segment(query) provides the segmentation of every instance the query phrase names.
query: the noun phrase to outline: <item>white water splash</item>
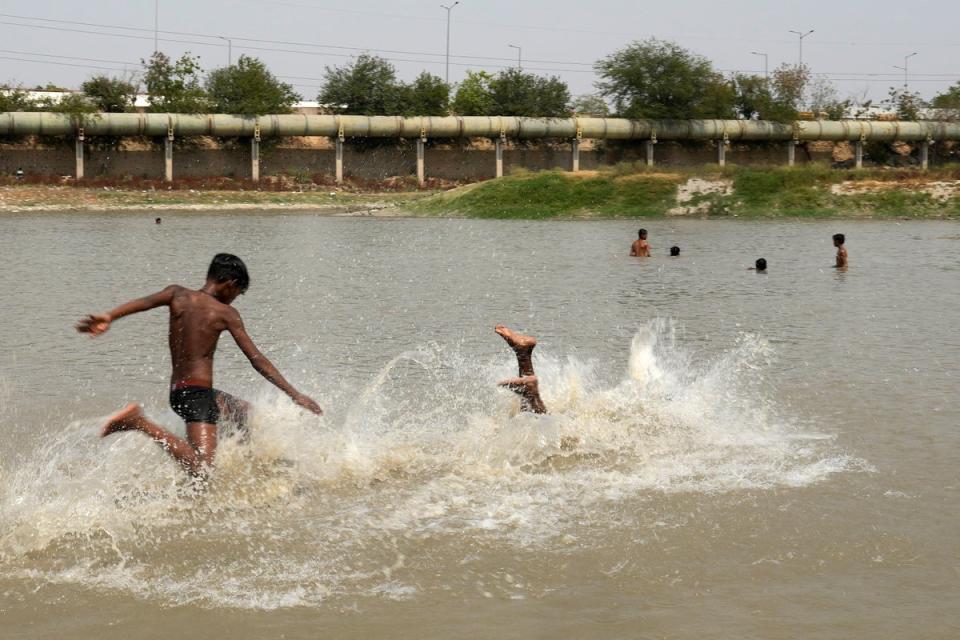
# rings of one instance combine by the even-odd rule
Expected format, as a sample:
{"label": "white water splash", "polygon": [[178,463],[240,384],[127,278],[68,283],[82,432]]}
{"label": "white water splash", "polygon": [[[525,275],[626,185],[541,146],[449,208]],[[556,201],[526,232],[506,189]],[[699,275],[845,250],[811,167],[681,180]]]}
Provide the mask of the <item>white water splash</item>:
{"label": "white water splash", "polygon": [[[677,344],[673,324],[656,320],[633,337],[622,379],[613,386],[603,380],[600,363],[557,357],[540,346],[536,362],[550,416],[517,413],[517,399],[492,384],[512,367],[508,358],[479,365],[434,344],[395,357],[364,389],[344,388],[332,400],[328,419],[309,418],[276,394],[259,398],[249,441],[229,436],[222,440],[214,479],[206,492],[199,491],[153,442],[139,434],[121,434],[102,441],[95,437],[97,418],[72,423],[4,472],[0,501],[0,575],[39,583],[74,584],[123,592],[165,603],[267,609],[292,606],[317,606],[333,597],[365,595],[403,599],[417,596],[418,586],[403,582],[404,547],[455,537],[465,545],[486,542],[513,548],[561,549],[575,541],[580,546],[635,521],[628,508],[609,508],[653,497],[809,486],[837,473],[864,468],[862,462],[837,450],[830,435],[801,430],[763,391],[762,376],[772,355],[767,343],[744,335],[736,348],[708,362],[699,362]],[[177,423],[169,409],[148,412],[167,425]],[[583,520],[590,520],[593,536],[582,536]],[[588,517],[603,508],[603,520]]]}

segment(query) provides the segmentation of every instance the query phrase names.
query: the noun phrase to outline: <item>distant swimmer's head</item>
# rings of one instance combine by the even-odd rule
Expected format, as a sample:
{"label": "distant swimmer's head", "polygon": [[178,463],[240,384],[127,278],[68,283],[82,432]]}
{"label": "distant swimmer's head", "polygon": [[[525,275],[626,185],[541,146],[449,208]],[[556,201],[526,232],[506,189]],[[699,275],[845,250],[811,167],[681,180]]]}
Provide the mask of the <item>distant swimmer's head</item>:
{"label": "distant swimmer's head", "polygon": [[672,246],[670,249],[670,256],[675,257],[679,256],[680,254],[680,248],[677,246]]}
{"label": "distant swimmer's head", "polygon": [[642,228],[640,228],[638,234],[640,239],[646,239],[647,237],[647,230]]}
{"label": "distant swimmer's head", "polygon": [[160,217],[156,217],[155,220],[155,224],[161,224],[162,220]]}
{"label": "distant swimmer's head", "polygon": [[833,235],[834,246],[838,247],[842,246],[845,242],[845,235],[840,233]]}
{"label": "distant swimmer's head", "polygon": [[755,261],[755,267],[757,271],[765,271],[767,268],[767,262],[765,258],[760,258]]}
{"label": "distant swimmer's head", "polygon": [[232,254],[220,253],[213,258],[207,273],[207,283],[214,283],[217,287],[216,298],[228,305],[238,296],[246,292],[251,282],[245,265],[240,258]]}

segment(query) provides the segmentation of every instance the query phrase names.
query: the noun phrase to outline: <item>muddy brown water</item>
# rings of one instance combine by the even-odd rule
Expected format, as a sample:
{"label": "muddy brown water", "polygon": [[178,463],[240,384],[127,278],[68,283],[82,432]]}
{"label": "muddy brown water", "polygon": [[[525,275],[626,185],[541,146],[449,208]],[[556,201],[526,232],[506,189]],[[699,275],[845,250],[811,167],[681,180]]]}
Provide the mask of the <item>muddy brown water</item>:
{"label": "muddy brown water", "polygon": [[[0,250],[4,267],[0,323],[0,638],[302,637],[951,638],[960,634],[960,391],[960,234],[954,222],[645,220],[656,257],[642,261],[626,256],[638,222],[526,222],[167,213],[158,227],[149,214],[8,215],[0,218]],[[252,288],[236,303],[252,336],[285,374],[327,408],[325,418],[304,417],[254,373],[227,336],[221,341],[215,383],[258,404],[249,442],[225,426],[218,468],[208,492],[198,492],[158,447],[137,433],[95,438],[102,417],[128,401],[141,401],[152,418],[183,432],[166,403],[165,314],[159,310],[121,321],[94,341],[72,332],[74,320],[174,282],[199,286],[211,255],[225,249],[246,259]],[[492,326],[500,321],[539,336],[535,364],[551,416],[518,415],[514,398],[494,386],[516,368]],[[852,268],[843,274],[832,269],[832,233],[846,232]],[[766,275],[747,270],[757,256],[769,261]],[[559,447],[569,434],[579,439],[573,451]],[[665,257],[675,243],[682,257]]]}

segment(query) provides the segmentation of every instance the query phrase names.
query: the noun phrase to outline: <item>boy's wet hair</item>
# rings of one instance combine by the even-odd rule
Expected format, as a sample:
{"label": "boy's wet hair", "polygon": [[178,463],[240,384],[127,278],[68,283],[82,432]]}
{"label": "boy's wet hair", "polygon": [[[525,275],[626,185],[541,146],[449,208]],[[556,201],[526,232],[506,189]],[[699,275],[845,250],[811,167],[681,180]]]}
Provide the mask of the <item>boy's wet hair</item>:
{"label": "boy's wet hair", "polygon": [[643,228],[642,228],[640,229],[639,230],[638,235],[641,239],[647,236],[647,230]]}
{"label": "boy's wet hair", "polygon": [[677,246],[672,246],[670,249],[670,256],[679,256],[680,252],[680,248]]}
{"label": "boy's wet hair", "polygon": [[838,233],[833,235],[833,239],[834,241],[839,243],[840,244],[844,244],[845,240],[845,235],[841,233]]}
{"label": "boy's wet hair", "polygon": [[766,270],[767,266],[767,262],[765,258],[760,258],[755,261],[755,267],[758,271],[762,270]]}
{"label": "boy's wet hair", "polygon": [[220,283],[234,281],[243,293],[248,289],[250,283],[250,279],[245,265],[241,259],[235,255],[224,253],[215,255],[208,270],[207,277],[208,280],[213,280]]}

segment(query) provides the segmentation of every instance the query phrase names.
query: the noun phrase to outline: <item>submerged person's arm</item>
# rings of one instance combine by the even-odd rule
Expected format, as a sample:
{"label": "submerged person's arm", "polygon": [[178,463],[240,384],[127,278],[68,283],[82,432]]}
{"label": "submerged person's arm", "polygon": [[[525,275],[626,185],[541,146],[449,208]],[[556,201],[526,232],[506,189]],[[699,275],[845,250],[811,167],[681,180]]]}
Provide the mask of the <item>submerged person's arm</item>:
{"label": "submerged person's arm", "polygon": [[318,415],[324,414],[321,407],[312,399],[294,388],[283,376],[267,357],[261,353],[246,331],[239,313],[233,311],[228,320],[227,326],[236,343],[256,371],[290,397],[294,403]]}
{"label": "submerged person's arm", "polygon": [[171,285],[156,293],[127,302],[104,314],[92,314],[79,321],[76,326],[77,331],[83,333],[89,333],[93,336],[97,336],[107,331],[113,321],[123,317],[155,308],[161,306],[169,306],[177,289],[177,285]]}

